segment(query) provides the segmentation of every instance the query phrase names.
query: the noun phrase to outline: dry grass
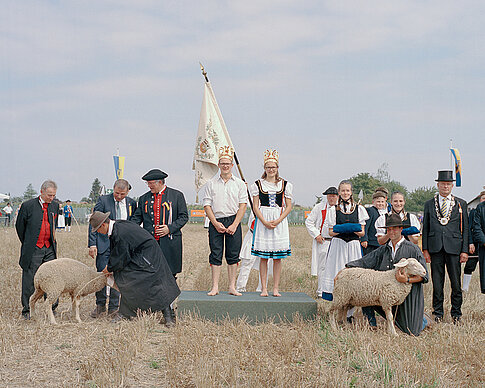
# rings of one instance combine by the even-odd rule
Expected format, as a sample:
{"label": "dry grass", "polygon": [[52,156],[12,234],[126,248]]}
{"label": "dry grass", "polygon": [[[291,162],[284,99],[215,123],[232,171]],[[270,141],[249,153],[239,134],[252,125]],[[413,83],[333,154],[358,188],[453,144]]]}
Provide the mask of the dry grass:
{"label": "dry grass", "polygon": [[[0,385],[10,387],[315,387],[442,387],[485,386],[485,297],[479,293],[478,274],[474,274],[469,293],[465,295],[463,324],[455,326],[448,321],[425,332],[417,338],[401,334],[395,339],[387,334],[384,321],[380,319],[378,332],[369,331],[360,316],[354,328],[346,327],[333,332],[326,321],[329,304],[319,300],[319,319],[314,322],[297,321],[291,324],[266,324],[251,326],[243,321],[229,321],[218,325],[189,316],[183,317],[175,329],[167,331],[154,316],[145,316],[133,321],[113,325],[106,319],[94,320],[88,317],[94,305],[94,295],[85,298],[81,304],[82,324],[75,323],[67,313],[60,314],[58,327],[48,326],[45,318],[34,321],[20,320],[20,283],[21,271],[18,265],[19,244],[13,229],[0,230],[0,269],[2,276],[0,286]],[[187,225],[184,229],[184,271],[179,280],[183,289],[207,290],[210,284],[207,233],[200,225]],[[293,256],[284,263],[281,291],[304,291],[313,297],[317,282],[309,276],[311,242],[304,227],[291,227]],[[92,259],[87,256],[86,230],[75,227],[72,233],[58,233],[60,255],[75,258],[92,265]],[[249,290],[254,290],[257,284],[257,273],[253,273],[248,284]],[[431,285],[426,289],[426,309],[430,309]],[[69,300],[62,299],[60,311],[70,309]],[[227,287],[227,280],[224,272],[221,286]],[[449,307],[449,298],[444,302]]]}

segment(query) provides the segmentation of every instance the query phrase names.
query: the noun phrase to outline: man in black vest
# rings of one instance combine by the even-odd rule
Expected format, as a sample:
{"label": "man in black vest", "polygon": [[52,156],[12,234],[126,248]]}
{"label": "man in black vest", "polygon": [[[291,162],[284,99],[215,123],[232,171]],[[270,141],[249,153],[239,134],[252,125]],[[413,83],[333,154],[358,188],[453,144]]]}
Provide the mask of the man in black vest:
{"label": "man in black vest", "polygon": [[[42,183],[40,196],[27,201],[21,205],[15,225],[18,236],[21,242],[21,254],[19,263],[22,269],[22,294],[21,299],[23,308],[21,316],[25,319],[30,319],[29,299],[34,292],[34,276],[41,264],[48,261],[56,259],[56,250],[55,229],[58,215],[59,203],[54,201],[57,190],[57,186],[55,182],[48,180]],[[57,303],[53,305],[53,310],[57,305]]]}
{"label": "man in black vest", "polygon": [[427,263],[431,263],[431,271],[433,287],[433,314],[437,322],[441,321],[444,315],[443,304],[444,297],[443,292],[446,266],[452,290],[451,297],[451,316],[454,323],[458,322],[462,314],[461,309],[462,301],[461,278],[461,263],[467,262],[469,247],[469,234],[467,204],[464,200],[453,196],[451,192],[454,184],[453,172],[449,170],[438,171],[437,185],[439,193],[425,203],[424,212],[422,243],[423,253]]}

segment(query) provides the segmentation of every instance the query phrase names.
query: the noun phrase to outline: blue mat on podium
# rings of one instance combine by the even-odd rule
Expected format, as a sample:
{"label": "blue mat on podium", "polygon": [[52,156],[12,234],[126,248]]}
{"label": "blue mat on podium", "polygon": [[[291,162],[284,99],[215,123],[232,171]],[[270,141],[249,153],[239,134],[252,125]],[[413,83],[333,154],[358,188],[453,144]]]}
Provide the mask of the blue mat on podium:
{"label": "blue mat on podium", "polygon": [[255,324],[270,320],[277,322],[286,321],[291,322],[296,314],[306,320],[312,320],[316,318],[317,314],[317,302],[305,293],[291,292],[282,292],[282,297],[273,297],[270,293],[270,297],[261,297],[259,292],[247,292],[240,296],[236,296],[230,295],[226,292],[222,292],[218,295],[214,296],[208,296],[206,291],[182,291],[177,303],[178,311],[179,316],[189,313],[194,313],[200,317],[214,321],[219,321],[228,318],[244,318],[250,323]]}

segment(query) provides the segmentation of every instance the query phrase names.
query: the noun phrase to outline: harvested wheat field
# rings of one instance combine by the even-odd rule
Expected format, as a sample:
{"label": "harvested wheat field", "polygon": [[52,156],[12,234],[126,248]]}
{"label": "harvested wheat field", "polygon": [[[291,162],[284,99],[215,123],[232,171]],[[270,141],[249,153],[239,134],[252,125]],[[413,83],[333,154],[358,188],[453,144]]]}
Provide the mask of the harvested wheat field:
{"label": "harvested wheat field", "polygon": [[[20,319],[20,286],[21,272],[18,262],[20,244],[13,229],[2,229],[1,233],[0,267],[2,276],[0,286],[0,385],[6,387],[343,387],[485,387],[485,296],[479,293],[478,272],[474,273],[470,289],[464,298],[462,323],[456,326],[449,322],[449,310],[445,322],[426,330],[417,338],[400,333],[393,339],[387,333],[385,323],[381,318],[377,332],[368,330],[359,312],[356,325],[343,327],[335,332],[330,329],[327,314],[330,304],[319,300],[319,318],[312,322],[297,321],[291,324],[263,324],[253,327],[242,321],[228,321],[218,325],[192,317],[182,317],[171,331],[159,324],[156,316],[147,316],[113,325],[107,318],[95,320],[88,316],[95,304],[94,294],[82,300],[80,311],[84,323],[77,324],[65,310],[70,309],[70,299],[61,299],[57,326],[48,325],[39,302],[39,319],[30,321]],[[207,233],[200,225],[187,225],[184,229],[184,271],[178,280],[183,290],[207,290],[210,284]],[[309,274],[311,250],[311,241],[304,227],[294,226],[290,229],[293,256],[284,262],[281,291],[302,291],[314,297],[317,282]],[[93,266],[93,261],[87,254],[86,227],[74,227],[72,233],[58,233],[59,256],[75,258]],[[425,286],[426,310],[430,311],[431,284]],[[257,272],[249,280],[249,290],[254,291],[257,284]],[[223,271],[221,289],[227,287],[227,276]],[[449,308],[449,289],[444,303]]]}

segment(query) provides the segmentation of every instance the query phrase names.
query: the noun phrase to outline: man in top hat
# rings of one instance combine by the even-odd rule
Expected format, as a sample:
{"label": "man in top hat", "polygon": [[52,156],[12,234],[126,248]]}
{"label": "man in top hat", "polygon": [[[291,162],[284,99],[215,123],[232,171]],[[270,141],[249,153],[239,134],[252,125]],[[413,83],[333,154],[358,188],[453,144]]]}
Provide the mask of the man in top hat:
{"label": "man in top hat", "polygon": [[[56,183],[50,180],[43,181],[40,191],[40,196],[29,200],[23,203],[20,208],[15,225],[17,234],[21,243],[21,254],[19,263],[22,269],[22,294],[21,299],[23,308],[22,315],[24,319],[30,319],[29,299],[34,292],[34,275],[42,263],[56,259],[56,247],[55,230],[58,213],[59,204],[55,199],[57,188]],[[57,303],[53,305],[53,310],[57,305]]]}
{"label": "man in top hat", "polygon": [[170,267],[174,277],[182,271],[182,228],[188,221],[188,215],[186,202],[183,193],[180,191],[166,186],[165,180],[168,176],[166,173],[158,169],[152,169],[141,178],[146,181],[150,190],[139,198],[137,207],[132,221],[138,224],[143,223],[143,228],[149,232],[158,242]]}
{"label": "man in top hat", "polygon": [[331,237],[328,232],[328,225],[325,223],[327,212],[331,207],[336,205],[338,201],[338,191],[336,187],[329,187],[322,193],[327,198],[316,204],[306,219],[305,224],[308,232],[313,239],[312,248],[311,276],[317,276],[318,281],[317,292],[318,297],[322,296],[323,287],[322,286],[323,274],[326,262],[328,250],[330,245]]}
{"label": "man in top hat", "polygon": [[472,221],[473,223],[473,236],[477,246],[479,259],[480,277],[480,281],[481,293],[485,294],[485,190],[481,192],[481,202],[477,207]]}
{"label": "man in top hat", "polygon": [[[93,210],[110,214],[109,218],[113,220],[131,220],[136,209],[136,201],[129,197],[128,194],[131,187],[127,180],[123,179],[119,179],[114,182],[112,194],[100,196]],[[96,260],[96,267],[98,271],[102,271],[107,265],[110,253],[110,243],[107,235],[93,232],[91,227],[89,227],[88,238],[89,255]],[[96,307],[91,313],[91,317],[96,318],[106,313],[107,289],[106,287],[96,293]],[[118,310],[120,294],[116,289],[112,288],[110,291],[108,307],[108,315],[112,315]]]}
{"label": "man in top hat", "polygon": [[437,185],[439,193],[425,203],[424,210],[422,241],[423,254],[427,262],[431,264],[431,274],[433,286],[433,314],[437,322],[441,321],[444,315],[443,304],[444,297],[443,291],[445,276],[445,266],[448,273],[452,290],[451,295],[451,316],[454,323],[458,322],[462,314],[461,308],[462,302],[461,277],[461,263],[467,262],[469,247],[469,233],[467,207],[466,201],[452,195],[453,183],[453,172],[449,170],[438,171]]}
{"label": "man in top hat", "polygon": [[121,220],[110,220],[110,212],[106,213],[95,211],[90,218],[90,224],[92,231],[108,236],[110,243],[110,255],[104,273],[112,272],[116,283],[121,293],[121,299],[118,313],[114,316],[113,321],[117,321],[123,318],[131,318],[136,316],[139,310],[143,312],[152,312],[161,311],[165,319],[165,325],[170,327],[175,324],[170,307],[170,305],[180,293],[179,289],[161,249],[158,243],[149,232],[129,221]]}
{"label": "man in top hat", "polygon": [[220,172],[207,182],[204,195],[202,201],[206,214],[210,221],[209,228],[209,239],[210,251],[209,262],[211,266],[212,278],[212,287],[208,295],[213,296],[219,294],[219,279],[221,271],[222,261],[224,251],[228,266],[229,294],[238,296],[242,294],[235,289],[237,265],[239,258],[242,242],[242,229],[240,223],[246,210],[248,198],[246,185],[243,181],[232,174],[234,150],[228,146],[220,147],[218,165]]}
{"label": "man in top hat", "polygon": [[[386,244],[371,252],[360,259],[352,261],[346,264],[346,267],[352,267],[367,268],[382,271],[386,271],[394,269],[394,264],[398,263],[402,258],[414,258],[422,264],[426,271],[426,275],[423,277],[416,275],[407,277],[396,270],[396,280],[402,283],[412,283],[411,291],[402,304],[393,308],[393,313],[396,325],[400,330],[408,334],[418,336],[426,324],[424,317],[424,295],[422,284],[428,282],[428,276],[425,259],[418,246],[407,240],[401,234],[404,227],[406,226],[400,216],[394,213],[387,217],[385,227],[390,239]],[[384,316],[384,312],[381,307],[375,306],[361,308],[370,325],[375,327],[376,323],[374,311]]]}

